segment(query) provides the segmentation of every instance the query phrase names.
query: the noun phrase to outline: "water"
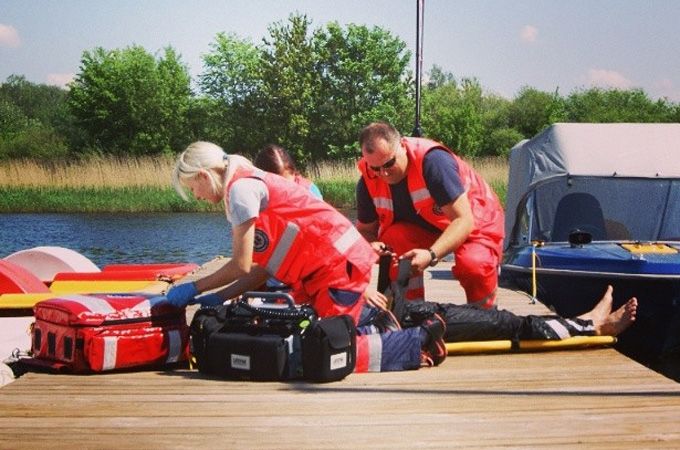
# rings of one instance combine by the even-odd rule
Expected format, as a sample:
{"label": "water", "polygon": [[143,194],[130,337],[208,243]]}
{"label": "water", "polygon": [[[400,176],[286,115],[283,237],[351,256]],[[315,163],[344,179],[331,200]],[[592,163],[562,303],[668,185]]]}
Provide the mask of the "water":
{"label": "water", "polygon": [[231,256],[231,229],[223,213],[151,213],[147,214],[0,214],[0,258],[16,251],[38,246],[59,246],[75,250],[90,259],[99,267],[113,263],[190,262],[201,264],[219,255]]}

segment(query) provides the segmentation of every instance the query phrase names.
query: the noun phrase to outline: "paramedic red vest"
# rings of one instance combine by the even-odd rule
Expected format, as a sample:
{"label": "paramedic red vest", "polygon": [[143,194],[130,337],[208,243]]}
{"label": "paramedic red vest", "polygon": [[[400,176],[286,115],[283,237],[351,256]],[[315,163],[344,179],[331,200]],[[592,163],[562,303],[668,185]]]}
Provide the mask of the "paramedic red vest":
{"label": "paramedic red vest", "polygon": [[283,178],[258,169],[238,169],[227,187],[226,201],[231,186],[236,180],[246,177],[261,179],[267,187],[269,195],[268,205],[260,214],[256,222],[253,262],[264,267],[270,275],[287,284],[304,281],[318,270],[331,265],[350,263],[363,274],[370,272],[378,256],[367,241],[361,236],[349,220],[327,203],[313,197],[307,189]]}
{"label": "paramedic red vest", "polygon": [[[436,204],[427,188],[423,174],[423,163],[425,155],[435,147],[446,149],[458,165],[458,173],[471,205],[475,226],[467,240],[483,240],[492,239],[495,248],[504,236],[504,220],[503,211],[497,196],[484,180],[466,163],[442,144],[427,139],[406,137],[401,139],[408,156],[407,185],[415,210],[426,221],[441,230],[445,229],[450,221]],[[367,162],[362,158],[358,165],[379,217],[380,233],[394,221],[393,204],[389,185],[368,168]]]}
{"label": "paramedic red vest", "polygon": [[291,181],[293,181],[297,184],[309,190],[312,184],[312,182],[306,178],[305,178],[300,175],[295,175],[294,179]]}

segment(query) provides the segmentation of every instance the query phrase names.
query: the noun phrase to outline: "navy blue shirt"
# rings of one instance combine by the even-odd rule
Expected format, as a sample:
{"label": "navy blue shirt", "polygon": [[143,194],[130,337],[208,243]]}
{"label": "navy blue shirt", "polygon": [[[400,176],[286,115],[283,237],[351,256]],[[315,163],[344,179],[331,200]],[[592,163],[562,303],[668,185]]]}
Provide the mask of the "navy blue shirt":
{"label": "navy blue shirt", "polygon": [[[423,174],[427,188],[438,206],[443,206],[456,200],[460,195],[464,193],[464,189],[458,173],[458,166],[456,160],[444,149],[434,148],[425,155],[423,163]],[[395,222],[407,222],[415,224],[434,232],[441,231],[427,222],[417,214],[408,191],[407,179],[405,178],[397,184],[389,185],[393,203]],[[357,209],[357,220],[362,223],[370,223],[378,220],[378,216],[372,199],[362,176],[356,187]]]}

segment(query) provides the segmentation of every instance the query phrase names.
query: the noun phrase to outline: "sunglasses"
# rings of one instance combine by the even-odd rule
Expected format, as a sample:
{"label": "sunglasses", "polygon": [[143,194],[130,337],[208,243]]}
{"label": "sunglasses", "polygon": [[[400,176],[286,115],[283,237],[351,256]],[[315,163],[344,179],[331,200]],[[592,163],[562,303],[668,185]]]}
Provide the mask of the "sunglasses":
{"label": "sunglasses", "polygon": [[394,157],[393,157],[382,165],[380,166],[369,166],[369,168],[375,172],[379,172],[378,173],[382,170],[387,170],[391,168],[395,165],[397,156],[396,153]]}

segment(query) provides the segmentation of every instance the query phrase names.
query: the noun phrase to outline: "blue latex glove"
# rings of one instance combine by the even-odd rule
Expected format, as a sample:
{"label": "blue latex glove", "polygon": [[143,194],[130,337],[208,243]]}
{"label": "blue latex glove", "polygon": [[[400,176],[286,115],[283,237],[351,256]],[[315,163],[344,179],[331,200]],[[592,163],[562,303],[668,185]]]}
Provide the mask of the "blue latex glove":
{"label": "blue latex glove", "polygon": [[194,282],[193,282],[174,285],[167,293],[166,297],[169,303],[175,306],[179,307],[183,307],[190,303],[199,292],[198,291]]}
{"label": "blue latex glove", "polygon": [[210,293],[197,297],[194,302],[201,304],[200,305],[205,307],[223,305],[224,301],[218,294],[214,293]]}

